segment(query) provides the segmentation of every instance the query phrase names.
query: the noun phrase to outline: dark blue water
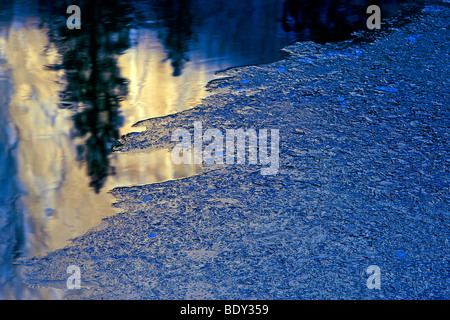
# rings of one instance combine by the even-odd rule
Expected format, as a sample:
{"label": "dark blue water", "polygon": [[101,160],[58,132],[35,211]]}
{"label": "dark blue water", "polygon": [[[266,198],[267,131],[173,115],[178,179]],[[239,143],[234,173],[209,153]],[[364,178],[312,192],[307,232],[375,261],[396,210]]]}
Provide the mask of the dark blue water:
{"label": "dark blue water", "polygon": [[[204,87],[217,71],[236,66],[266,63],[284,58],[283,47],[296,40],[322,42],[349,40],[354,32],[365,29],[367,1],[222,0],[184,0],[126,1],[111,0],[71,1],[30,0],[26,1],[4,1],[0,3],[0,297],[6,299],[60,297],[60,292],[25,288],[12,265],[17,257],[43,254],[67,244],[67,240],[83,233],[100,222],[101,218],[115,213],[108,190],[118,186],[144,184],[183,177],[198,173],[202,169],[194,166],[174,167],[167,152],[128,155],[113,153],[112,148],[121,135],[142,129],[131,126],[140,120],[175,113],[195,106],[208,94]],[[381,1],[383,18],[400,16],[397,24],[418,8],[398,1]],[[70,3],[81,7],[81,29],[68,30],[66,9]]]}

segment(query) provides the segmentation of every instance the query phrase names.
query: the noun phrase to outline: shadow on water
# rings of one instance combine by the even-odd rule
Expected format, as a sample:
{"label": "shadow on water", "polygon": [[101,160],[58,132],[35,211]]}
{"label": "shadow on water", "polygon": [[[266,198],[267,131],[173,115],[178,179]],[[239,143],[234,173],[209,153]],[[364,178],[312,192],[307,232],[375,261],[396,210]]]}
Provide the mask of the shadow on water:
{"label": "shadow on water", "polygon": [[[189,176],[200,172],[201,168],[194,166],[174,166],[167,151],[135,154],[113,153],[112,146],[120,136],[138,129],[131,126],[140,120],[172,114],[196,106],[207,94],[205,85],[214,78],[215,72],[232,67],[266,63],[284,58],[284,53],[279,49],[296,40],[310,40],[323,43],[351,38],[354,31],[365,27],[367,5],[376,3],[360,0],[279,1],[275,0],[157,0],[151,1],[99,0],[83,1],[17,0],[0,3],[0,298],[9,299],[52,298],[61,297],[62,291],[31,290],[22,284],[12,263],[19,257],[39,255],[66,245],[69,239],[82,234],[105,217],[116,212],[111,206],[112,198],[107,192],[114,187],[152,183]],[[73,3],[81,8],[81,30],[66,28],[66,8]],[[385,17],[403,8],[402,1],[379,1]]]}

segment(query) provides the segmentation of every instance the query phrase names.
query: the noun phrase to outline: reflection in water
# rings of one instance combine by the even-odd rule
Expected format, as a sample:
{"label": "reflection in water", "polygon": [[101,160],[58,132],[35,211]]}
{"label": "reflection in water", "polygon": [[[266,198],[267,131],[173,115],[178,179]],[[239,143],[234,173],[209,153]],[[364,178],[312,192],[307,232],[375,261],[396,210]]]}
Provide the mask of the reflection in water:
{"label": "reflection in water", "polygon": [[[167,151],[161,150],[150,153],[127,154],[111,153],[111,147],[121,135],[138,130],[131,125],[141,120],[174,113],[196,106],[206,95],[205,84],[213,78],[216,71],[236,66],[269,62],[283,57],[279,49],[295,39],[339,39],[353,27],[351,21],[344,26],[337,17],[331,14],[331,1],[317,1],[305,8],[305,2],[290,0],[195,0],[191,1],[175,0],[128,1],[112,0],[74,1],[81,9],[81,29],[67,30],[66,25],[66,3],[46,0],[0,2],[0,270],[0,298],[56,298],[62,294],[56,290],[32,290],[22,285],[12,264],[17,257],[40,255],[65,245],[69,239],[84,233],[103,218],[116,212],[110,205],[114,200],[108,191],[117,186],[146,184],[189,176],[202,170],[197,166],[174,166]],[[321,26],[312,18],[315,14],[321,15]]]}
{"label": "reflection in water", "polygon": [[[14,214],[22,211],[22,203],[20,199],[21,192],[20,187],[20,182],[17,173],[18,168],[16,160],[16,153],[17,135],[14,129],[10,126],[8,111],[4,106],[8,105],[12,92],[8,77],[4,70],[0,68],[0,289],[6,283],[14,281],[13,274],[9,271],[14,260],[21,255],[19,252],[24,242],[24,226],[21,214]],[[0,60],[3,60],[3,54],[1,54]],[[5,61],[0,61],[2,66]]]}
{"label": "reflection in water", "polygon": [[185,62],[189,61],[188,53],[190,41],[193,35],[192,25],[194,18],[192,5],[195,1],[171,0],[160,0],[155,2],[156,16],[158,20],[163,22],[163,24],[166,29],[161,38],[164,46],[167,52],[167,57],[171,62],[173,69],[173,76],[179,76],[182,72]]}
{"label": "reflection in water", "polygon": [[367,8],[371,5],[378,5],[381,9],[382,21],[385,28],[393,23],[388,18],[401,14],[405,21],[412,15],[420,11],[424,4],[423,0],[410,1],[394,0],[318,0],[314,1],[292,0],[285,0],[283,3],[282,24],[283,30],[287,32],[294,32],[296,40],[311,40],[320,43],[345,40],[351,38],[352,33],[366,28],[366,22],[369,15],[365,14]]}
{"label": "reflection in water", "polygon": [[[48,228],[52,220],[57,221],[59,213],[53,211],[57,206],[58,194],[68,167],[64,154],[70,154],[69,144],[70,138],[67,123],[68,114],[59,112],[57,108],[58,97],[57,93],[61,86],[57,84],[58,73],[48,71],[44,65],[54,63],[57,58],[56,51],[50,46],[45,32],[34,27],[36,21],[32,19],[23,19],[15,22],[14,28],[3,30],[1,35],[3,67],[6,71],[2,89],[8,93],[5,98],[9,103],[2,105],[2,115],[6,126],[1,128],[9,135],[9,141],[2,145],[2,150],[7,150],[14,160],[9,169],[11,178],[16,177],[15,181],[18,191],[15,195],[14,204],[6,214],[4,226],[15,224],[16,231],[20,228],[24,234],[23,243],[17,237],[20,233],[7,235],[6,243],[10,248],[15,247],[15,255],[20,255],[26,252],[41,252],[48,239]],[[11,278],[12,274],[5,269],[1,278]]]}
{"label": "reflection in water", "polygon": [[[48,16],[51,41],[56,47],[62,58],[62,63],[56,66],[64,70],[67,85],[62,94],[65,104],[69,105],[70,109],[75,111],[74,120],[74,139],[78,138],[77,149],[79,161],[85,160],[88,168],[88,175],[91,179],[90,186],[98,193],[102,187],[110,171],[108,156],[111,152],[111,147],[119,137],[119,129],[124,122],[119,114],[120,102],[127,94],[127,81],[120,76],[120,71],[117,65],[116,58],[121,52],[129,47],[129,32],[126,6],[122,5],[118,0],[111,1],[82,1],[80,5],[83,14],[82,25],[82,30],[69,30],[64,23],[60,25],[51,25],[51,21],[57,17]],[[59,13],[66,8],[60,7]],[[121,19],[115,19],[115,17],[126,17]]]}
{"label": "reflection in water", "polygon": [[[285,0],[283,8],[283,28],[287,31],[294,31],[298,33],[300,39],[312,39],[316,41],[324,43],[328,41],[345,40],[356,29],[362,29],[365,25],[367,16],[360,14],[365,11],[370,4],[381,4],[376,1],[360,0],[321,0],[315,1],[315,5],[311,5],[308,1],[294,0]],[[384,14],[386,7],[382,6]]]}
{"label": "reflection in water", "polygon": [[[61,292],[45,290],[34,291],[19,285],[21,281],[14,277],[15,271],[11,264],[15,257],[39,255],[66,245],[67,240],[85,232],[102,218],[115,213],[108,190],[121,185],[136,185],[183,177],[198,173],[201,168],[193,166],[172,166],[169,154],[163,150],[148,154],[125,154],[110,153],[110,146],[121,135],[132,131],[131,125],[142,119],[174,113],[195,106],[206,95],[205,86],[217,70],[254,62],[259,48],[247,47],[244,54],[227,45],[226,31],[218,37],[203,31],[195,43],[186,38],[186,32],[173,42],[168,40],[176,35],[177,27],[164,22],[154,28],[131,26],[128,22],[125,8],[104,6],[96,7],[92,1],[87,8],[82,5],[82,30],[65,30],[65,16],[58,18],[58,13],[66,9],[30,1],[25,3],[19,2],[8,8],[2,7],[2,26],[0,38],[2,81],[2,123],[1,150],[2,172],[8,192],[2,194],[2,208],[0,224],[2,231],[1,261],[2,271],[2,298],[53,298]],[[170,19],[171,11],[149,13],[147,6],[140,10],[152,18],[141,15],[141,22],[150,19]],[[275,60],[282,40],[268,41]],[[213,21],[206,19],[204,28],[208,29]],[[117,11],[123,12],[126,18],[115,19],[122,16]],[[183,64],[175,61],[182,56]],[[268,12],[265,20],[272,17]]]}

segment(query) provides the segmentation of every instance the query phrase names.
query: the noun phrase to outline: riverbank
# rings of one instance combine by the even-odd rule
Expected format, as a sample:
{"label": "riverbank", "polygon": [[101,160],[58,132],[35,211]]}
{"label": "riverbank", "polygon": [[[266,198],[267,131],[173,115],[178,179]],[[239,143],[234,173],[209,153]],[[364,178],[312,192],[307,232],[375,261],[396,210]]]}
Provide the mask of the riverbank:
{"label": "riverbank", "polygon": [[[210,83],[209,87],[214,93],[196,108],[168,116],[139,122],[148,130],[126,136],[117,147],[118,152],[148,152],[152,149],[170,147],[171,132],[177,128],[192,128],[194,121],[202,121],[204,129],[255,128],[280,130],[280,165],[278,175],[262,176],[257,166],[226,165],[189,178],[150,185],[116,189],[112,191],[123,213],[109,217],[68,246],[47,255],[21,261],[25,282],[32,286],[44,286],[65,289],[68,265],[80,266],[82,290],[68,291],[68,298],[97,299],[448,299],[448,231],[450,226],[448,185],[449,91],[449,7],[443,5],[427,7],[423,16],[372,43],[319,45],[309,42],[297,43],[285,49],[292,54],[289,58],[272,64],[231,69],[221,73],[224,79]],[[381,269],[381,289],[367,289],[367,270],[373,264]]]}

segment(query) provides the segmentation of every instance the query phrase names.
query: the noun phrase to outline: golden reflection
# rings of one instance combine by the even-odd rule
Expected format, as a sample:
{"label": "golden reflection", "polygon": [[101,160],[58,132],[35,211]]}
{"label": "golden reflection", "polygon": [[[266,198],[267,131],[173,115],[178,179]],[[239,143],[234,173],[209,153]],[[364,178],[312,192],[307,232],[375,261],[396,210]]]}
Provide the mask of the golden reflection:
{"label": "golden reflection", "polygon": [[59,93],[64,87],[59,83],[62,73],[50,70],[45,66],[57,63],[58,55],[52,44],[48,40],[45,30],[24,26],[18,29],[10,28],[8,37],[5,41],[6,64],[14,83],[14,93],[10,102],[10,113],[11,119],[19,134],[18,163],[20,179],[26,192],[24,199],[27,212],[25,216],[30,228],[27,241],[28,255],[38,255],[65,245],[69,239],[86,232],[88,228],[98,223],[101,218],[114,213],[110,205],[112,198],[105,194],[97,196],[88,189],[89,178],[86,174],[85,165],[76,162],[76,153],[70,132],[73,125],[70,111],[58,108]]}
{"label": "golden reflection", "polygon": [[[81,140],[73,137],[74,121],[74,111],[59,107],[61,94],[67,86],[63,70],[53,70],[46,66],[59,64],[62,59],[57,49],[48,37],[48,30],[37,27],[39,21],[29,19],[2,31],[0,35],[0,53],[5,63],[4,69],[11,81],[12,93],[9,105],[9,114],[11,125],[16,130],[18,143],[16,157],[18,176],[24,191],[23,197],[26,238],[25,253],[29,256],[41,255],[66,245],[70,239],[83,234],[90,228],[99,224],[101,219],[117,212],[111,205],[115,199],[107,192],[114,187],[140,185],[185,177],[202,172],[199,165],[173,165],[168,150],[159,150],[149,153],[111,153],[108,157],[113,174],[108,176],[102,189],[97,193],[92,190],[86,161],[80,161],[77,157],[77,146]],[[128,94],[120,104],[120,111],[125,121],[120,130],[120,135],[143,130],[131,126],[140,120],[172,114],[195,106],[206,96],[205,84],[213,78],[213,72],[221,68],[220,63],[208,63],[206,68],[199,62],[187,62],[181,75],[173,77],[173,68],[156,33],[151,30],[132,30],[132,35],[137,39],[136,44],[117,57],[117,63],[122,77],[128,79]],[[201,61],[201,57],[195,57],[194,61]]]}
{"label": "golden reflection", "polygon": [[221,66],[211,65],[207,68],[196,59],[190,59],[194,62],[189,62],[184,66],[182,74],[176,77],[173,76],[173,69],[163,46],[157,37],[157,31],[145,29],[138,29],[131,32],[137,44],[118,57],[118,64],[121,70],[121,74],[124,78],[129,79],[129,93],[127,99],[122,103],[121,108],[127,122],[121,129],[121,134],[140,130],[131,127],[134,123],[148,118],[159,117],[178,112],[194,107],[207,95],[205,84],[213,78],[213,72]]}
{"label": "golden reflection", "polygon": [[[29,228],[27,243],[28,256],[39,255],[66,245],[69,239],[80,235],[99,223],[101,219],[116,212],[111,205],[114,199],[108,192],[113,187],[139,185],[186,177],[201,172],[200,166],[190,165],[173,166],[168,150],[160,150],[150,153],[110,154],[110,163],[116,173],[108,177],[104,186],[97,195],[89,186],[90,178],[87,174],[86,162],[77,161],[76,142],[71,136],[73,111],[59,108],[59,94],[64,88],[63,71],[49,70],[46,66],[58,63],[60,58],[53,44],[49,42],[45,29],[32,28],[30,24],[18,29],[10,29],[7,37],[3,39],[6,64],[14,83],[14,93],[10,102],[10,115],[14,126],[18,128],[19,140],[18,156],[19,177],[27,194],[23,199],[27,210],[26,217]],[[117,58],[123,77],[129,79],[129,94],[120,106],[125,122],[120,130],[121,134],[140,130],[131,126],[138,121],[153,117],[162,116],[195,106],[206,96],[204,85],[212,76],[212,72],[187,64],[183,74],[178,77],[171,76],[173,71],[169,61],[165,61],[164,49],[151,30],[138,30],[138,44]]]}

